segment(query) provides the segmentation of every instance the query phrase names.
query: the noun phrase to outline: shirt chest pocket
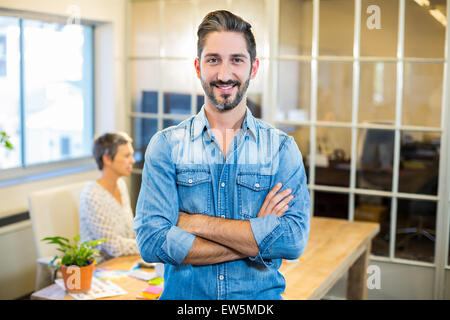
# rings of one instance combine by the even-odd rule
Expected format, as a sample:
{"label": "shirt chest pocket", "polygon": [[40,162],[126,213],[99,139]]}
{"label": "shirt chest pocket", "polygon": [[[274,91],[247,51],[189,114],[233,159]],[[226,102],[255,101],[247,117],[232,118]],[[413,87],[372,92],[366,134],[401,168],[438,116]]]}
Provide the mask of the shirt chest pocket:
{"label": "shirt chest pocket", "polygon": [[204,214],[209,212],[211,207],[211,176],[209,171],[188,170],[177,173],[176,181],[178,189],[178,194],[180,209],[181,211],[193,214]]}
{"label": "shirt chest pocket", "polygon": [[242,219],[248,219],[256,217],[264,201],[270,187],[271,177],[270,175],[263,175],[251,173],[239,173],[237,179],[238,197],[240,214]]}

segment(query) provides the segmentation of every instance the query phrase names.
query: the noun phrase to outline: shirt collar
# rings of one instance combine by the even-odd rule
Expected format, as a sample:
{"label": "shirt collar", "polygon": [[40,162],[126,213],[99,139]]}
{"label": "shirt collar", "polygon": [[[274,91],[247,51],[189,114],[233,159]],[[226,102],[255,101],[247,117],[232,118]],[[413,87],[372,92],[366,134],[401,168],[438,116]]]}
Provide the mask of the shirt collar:
{"label": "shirt collar", "polygon": [[[194,117],[193,122],[191,128],[191,140],[193,141],[201,135],[205,128],[209,130],[209,124],[204,109],[205,107],[204,104],[198,114]],[[249,131],[255,140],[257,139],[257,133],[255,119],[248,107],[246,107],[247,111],[243,123],[242,128],[249,129]]]}

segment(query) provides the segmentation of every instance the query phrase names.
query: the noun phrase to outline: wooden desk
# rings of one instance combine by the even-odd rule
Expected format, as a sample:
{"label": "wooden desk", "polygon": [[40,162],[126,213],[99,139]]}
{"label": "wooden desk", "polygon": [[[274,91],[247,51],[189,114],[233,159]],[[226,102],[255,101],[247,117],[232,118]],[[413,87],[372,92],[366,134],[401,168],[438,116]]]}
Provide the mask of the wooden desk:
{"label": "wooden desk", "polygon": [[[361,222],[353,222],[337,219],[315,217],[311,218],[311,229],[309,241],[306,249],[298,263],[283,263],[279,271],[286,277],[286,288],[283,299],[321,299],[345,273],[349,271],[347,294],[347,299],[366,299],[366,289],[367,267],[370,254],[371,241],[378,232],[380,227],[377,223]],[[114,281],[126,291],[126,295],[112,297],[104,299],[122,300],[135,299],[139,292],[146,287],[147,282],[129,277]],[[55,300],[59,299],[72,300],[74,299],[57,285],[54,284],[32,294],[31,299],[48,299]],[[99,265],[100,268],[121,264],[125,269],[131,268],[140,256],[126,256],[110,260]]]}
{"label": "wooden desk", "polygon": [[311,228],[309,241],[306,249],[298,263],[284,262],[280,269],[286,280],[286,289],[282,296],[286,300],[321,299],[348,270],[347,299],[367,299],[366,278],[372,240],[379,231],[379,224],[370,222],[353,222],[337,219],[314,217],[311,220]]}
{"label": "wooden desk", "polygon": [[[125,277],[118,280],[112,281],[128,292],[126,293],[128,294],[99,299],[100,300],[135,300],[140,291],[148,286],[148,282],[130,277]],[[36,292],[31,295],[31,300],[75,300],[73,297],[66,293],[66,291],[56,284],[53,284]],[[132,255],[130,256],[124,256],[109,260],[97,266],[99,268],[107,268],[111,266],[121,270],[129,270],[140,259],[140,255]]]}

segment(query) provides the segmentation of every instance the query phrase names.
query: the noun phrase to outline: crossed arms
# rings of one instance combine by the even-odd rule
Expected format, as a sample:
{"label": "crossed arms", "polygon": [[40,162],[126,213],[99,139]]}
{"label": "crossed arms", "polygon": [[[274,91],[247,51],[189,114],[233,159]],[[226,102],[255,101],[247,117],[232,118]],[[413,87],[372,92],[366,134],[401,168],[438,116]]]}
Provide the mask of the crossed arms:
{"label": "crossed arms", "polygon": [[[149,262],[160,262],[176,265],[185,264],[200,265],[211,264],[246,258],[263,263],[269,259],[293,259],[301,255],[306,246],[309,233],[309,208],[310,202],[301,155],[293,139],[289,136],[280,150],[279,160],[284,169],[274,175],[274,180],[283,182],[283,191],[278,184],[270,191],[256,217],[249,220],[233,220],[197,214],[178,213],[178,202],[173,199],[177,193],[176,170],[171,154],[169,143],[163,133],[159,132],[152,139],[146,151],[141,189],[137,204],[134,225],[138,245],[142,258]],[[288,189],[292,190],[291,196]]]}
{"label": "crossed arms", "polygon": [[[259,248],[254,236],[249,220],[238,220],[226,219],[197,214],[193,215],[180,212],[177,226],[184,230],[197,236],[195,239],[191,248],[182,264],[202,265],[219,263],[249,257],[257,257]],[[258,214],[258,218],[269,214],[273,214],[280,218],[289,207],[288,203],[293,199],[291,188],[280,191],[282,184],[278,183],[268,194]]]}

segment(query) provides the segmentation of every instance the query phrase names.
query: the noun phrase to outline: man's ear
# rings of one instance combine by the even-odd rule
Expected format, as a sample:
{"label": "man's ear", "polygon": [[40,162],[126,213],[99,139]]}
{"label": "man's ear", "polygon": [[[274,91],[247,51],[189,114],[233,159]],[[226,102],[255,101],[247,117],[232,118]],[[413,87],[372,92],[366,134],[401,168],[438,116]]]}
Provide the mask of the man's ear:
{"label": "man's ear", "polygon": [[253,79],[256,77],[257,72],[259,68],[259,59],[257,58],[256,57],[252,64],[251,74],[250,78]]}
{"label": "man's ear", "polygon": [[198,57],[197,57],[194,62],[195,68],[197,75],[197,76],[200,80],[200,62]]}

